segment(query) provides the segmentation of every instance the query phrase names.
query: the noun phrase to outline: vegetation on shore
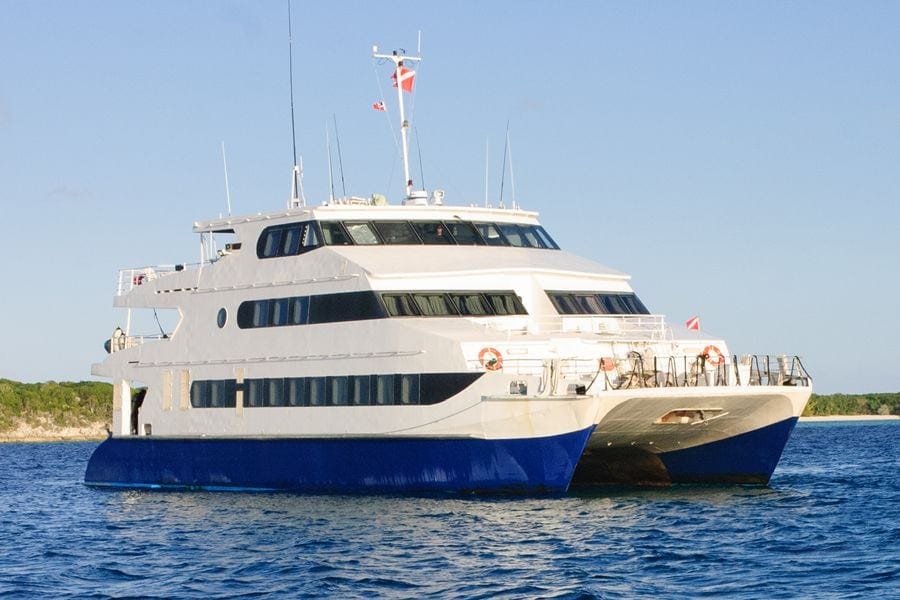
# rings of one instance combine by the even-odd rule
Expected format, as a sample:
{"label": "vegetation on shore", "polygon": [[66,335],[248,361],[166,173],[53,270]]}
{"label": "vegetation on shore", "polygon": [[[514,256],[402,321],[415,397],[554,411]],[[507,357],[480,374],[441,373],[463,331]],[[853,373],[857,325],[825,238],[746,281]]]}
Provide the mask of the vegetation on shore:
{"label": "vegetation on shore", "polygon": [[112,416],[112,385],[102,382],[85,381],[79,382],[66,382],[22,383],[6,379],[0,379],[0,432],[5,432],[15,429],[19,424],[36,425],[46,424],[55,427],[80,427],[100,423],[110,423]]}
{"label": "vegetation on shore", "polygon": [[869,394],[837,394],[823,395],[813,394],[802,416],[894,415],[900,415],[900,393],[871,393]]}
{"label": "vegetation on shore", "polygon": [[[55,427],[78,427],[100,423],[104,424],[111,423],[112,411],[112,387],[109,383],[92,381],[66,382],[22,383],[0,378],[0,432],[10,431],[22,423],[30,425],[46,424]],[[803,414],[805,416],[859,415],[900,415],[900,393],[890,393],[813,395]]]}

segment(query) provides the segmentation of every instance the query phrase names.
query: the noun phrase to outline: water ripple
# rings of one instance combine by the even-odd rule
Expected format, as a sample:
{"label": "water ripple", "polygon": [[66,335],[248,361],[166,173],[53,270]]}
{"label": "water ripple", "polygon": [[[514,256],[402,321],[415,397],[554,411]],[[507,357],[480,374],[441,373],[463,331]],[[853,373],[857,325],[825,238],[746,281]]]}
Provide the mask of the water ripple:
{"label": "water ripple", "polygon": [[579,598],[690,597],[787,598],[802,597],[847,598],[898,597],[900,578],[900,425],[797,428],[769,487],[705,486],[656,489],[602,488],[579,490],[566,497],[536,498],[302,496],[292,494],[117,491],[90,489],[81,483],[84,467],[95,444],[0,444],[0,538],[0,595],[14,597],[106,598],[139,596],[152,598],[265,597]]}

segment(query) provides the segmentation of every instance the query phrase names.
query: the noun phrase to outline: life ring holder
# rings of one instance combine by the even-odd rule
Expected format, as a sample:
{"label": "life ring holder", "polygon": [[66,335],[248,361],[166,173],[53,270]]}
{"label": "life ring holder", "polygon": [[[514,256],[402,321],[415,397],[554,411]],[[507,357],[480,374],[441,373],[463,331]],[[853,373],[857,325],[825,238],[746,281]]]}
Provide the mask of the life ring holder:
{"label": "life ring holder", "polygon": [[479,362],[487,371],[497,371],[502,369],[503,365],[503,358],[501,353],[496,348],[490,347],[485,347],[480,350],[478,357]]}
{"label": "life ring holder", "polygon": [[707,362],[713,366],[717,366],[723,363],[725,359],[724,355],[717,346],[711,344],[705,347],[702,354]]}

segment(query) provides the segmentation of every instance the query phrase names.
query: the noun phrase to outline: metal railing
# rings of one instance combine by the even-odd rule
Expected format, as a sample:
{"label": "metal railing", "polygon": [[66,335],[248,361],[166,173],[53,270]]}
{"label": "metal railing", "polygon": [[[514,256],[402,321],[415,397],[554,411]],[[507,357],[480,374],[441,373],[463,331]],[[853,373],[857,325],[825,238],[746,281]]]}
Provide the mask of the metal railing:
{"label": "metal railing", "polygon": [[[540,394],[548,387],[554,392],[585,393],[600,386],[605,390],[651,388],[770,386],[811,386],[811,378],[798,356],[778,355],[763,355],[727,356],[715,364],[705,356],[676,356],[645,358],[638,352],[630,352],[625,357],[593,359],[504,359],[500,368],[504,374],[540,377]],[[467,365],[473,370],[485,369],[478,360],[470,360]]]}
{"label": "metal railing", "polygon": [[540,318],[530,318],[525,321],[513,321],[511,325],[509,320],[486,320],[486,327],[505,332],[529,331],[529,332],[550,334],[559,333],[591,333],[602,336],[635,338],[655,340],[672,339],[672,331],[665,323],[665,317],[661,315],[640,315],[564,315]]}
{"label": "metal railing", "polygon": [[201,263],[162,265],[120,269],[118,272],[116,290],[115,296],[122,296],[137,287],[164,276],[201,266]]}

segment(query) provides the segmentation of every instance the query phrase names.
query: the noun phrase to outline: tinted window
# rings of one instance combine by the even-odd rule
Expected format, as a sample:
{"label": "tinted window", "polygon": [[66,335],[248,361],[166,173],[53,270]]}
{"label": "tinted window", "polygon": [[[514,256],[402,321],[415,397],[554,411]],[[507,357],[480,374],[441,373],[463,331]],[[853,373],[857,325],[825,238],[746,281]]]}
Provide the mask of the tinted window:
{"label": "tinted window", "polygon": [[326,377],[314,377],[312,378],[308,378],[307,398],[310,406],[323,406],[326,402]]}
{"label": "tinted window", "polygon": [[374,292],[364,291],[339,294],[329,294],[310,297],[309,324],[336,322],[382,318],[386,315]]}
{"label": "tinted window", "polygon": [[349,399],[351,404],[356,405],[368,405],[371,403],[370,396],[370,386],[371,378],[368,374],[361,376],[354,376],[350,378],[349,385]]}
{"label": "tinted window", "polygon": [[502,224],[498,224],[499,229],[512,246],[521,247],[526,247],[531,245],[525,238],[522,231],[518,225],[501,223]]}
{"label": "tinted window", "polygon": [[445,294],[437,294],[413,293],[412,296],[415,304],[419,312],[422,316],[445,316],[457,314],[456,310],[452,307]]}
{"label": "tinted window", "polygon": [[523,315],[528,314],[519,297],[512,293],[492,293],[488,292],[485,295],[489,302],[494,313],[498,315]]}
{"label": "tinted window", "polygon": [[612,315],[631,314],[651,314],[634,293],[605,293],[583,292],[547,292],[557,311],[561,314],[608,314]]}
{"label": "tinted window", "polygon": [[496,225],[492,223],[475,223],[474,225],[487,245],[494,246],[510,245]]}
{"label": "tinted window", "polygon": [[[252,408],[313,406],[422,405],[436,404],[458,394],[477,380],[483,373],[467,373],[390,374],[374,375],[248,379],[241,385],[244,391],[244,405]],[[192,381],[190,393],[192,408],[209,408],[234,407],[238,384],[233,380]]]}
{"label": "tinted window", "polygon": [[420,314],[410,294],[401,293],[395,294],[384,293],[382,297],[389,315],[394,317],[399,316],[417,316]]}
{"label": "tinted window", "polygon": [[302,406],[306,405],[306,401],[305,378],[287,378],[285,381],[285,401],[288,406]]}
{"label": "tinted window", "polygon": [[362,245],[371,245],[378,244],[379,240],[377,236],[369,223],[363,222],[352,223],[350,222],[345,222],[344,225],[349,235],[354,243]]}
{"label": "tinted window", "polygon": [[457,243],[461,245],[484,245],[484,241],[473,224],[468,222],[454,221],[446,224],[449,231]]}
{"label": "tinted window", "polygon": [[403,221],[393,222],[377,221],[373,223],[385,244],[421,244],[422,242],[417,235],[410,223]]}
{"label": "tinted window", "polygon": [[442,222],[436,221],[434,222],[414,222],[413,226],[424,244],[451,244],[453,242],[445,225]]}
{"label": "tinted window", "polygon": [[461,315],[482,316],[494,314],[491,307],[480,293],[468,293],[464,294],[450,294],[456,308]]}
{"label": "tinted window", "polygon": [[349,245],[353,243],[339,222],[320,222],[322,232],[325,244],[330,245]]}

